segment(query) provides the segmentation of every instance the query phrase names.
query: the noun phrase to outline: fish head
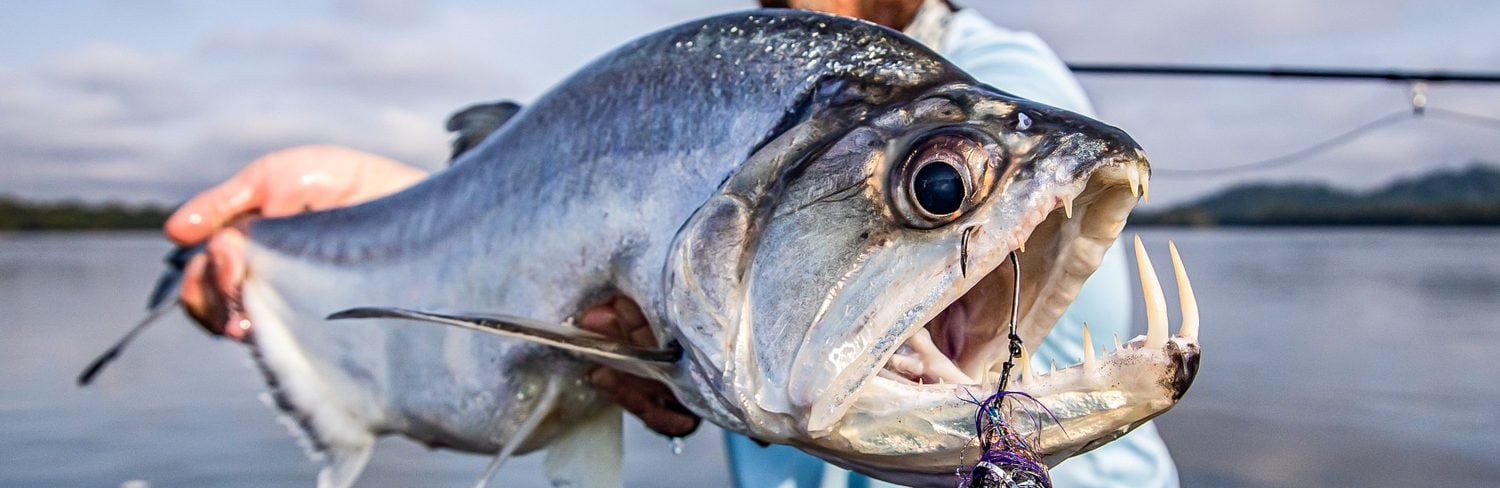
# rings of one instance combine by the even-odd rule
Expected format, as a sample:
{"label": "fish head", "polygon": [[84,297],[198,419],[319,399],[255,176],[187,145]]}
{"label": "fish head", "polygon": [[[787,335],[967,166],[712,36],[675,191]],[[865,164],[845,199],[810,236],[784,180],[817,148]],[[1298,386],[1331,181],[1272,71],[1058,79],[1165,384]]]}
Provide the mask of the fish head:
{"label": "fish head", "polygon": [[[683,228],[668,266],[667,323],[689,354],[677,389],[691,407],[720,424],[763,441],[793,444],[839,465],[905,484],[949,484],[966,451],[975,458],[974,401],[994,392],[1010,352],[1009,325],[1014,311],[1023,344],[1039,345],[1100,263],[1149,181],[1150,165],[1138,144],[1121,130],[1077,114],[1015,97],[985,85],[961,80],[901,96],[868,95],[859,110],[827,106],[764,145]],[[1195,327],[1177,338],[1155,331],[1075,367],[1035,376],[1024,363],[1012,372],[1008,389],[1025,392],[1050,409],[1057,422],[1017,422],[1017,428],[1038,438],[1038,451],[1053,463],[1110,441],[1173,406],[1194,378],[1198,352]],[[1021,269],[1018,294],[1011,253]]]}

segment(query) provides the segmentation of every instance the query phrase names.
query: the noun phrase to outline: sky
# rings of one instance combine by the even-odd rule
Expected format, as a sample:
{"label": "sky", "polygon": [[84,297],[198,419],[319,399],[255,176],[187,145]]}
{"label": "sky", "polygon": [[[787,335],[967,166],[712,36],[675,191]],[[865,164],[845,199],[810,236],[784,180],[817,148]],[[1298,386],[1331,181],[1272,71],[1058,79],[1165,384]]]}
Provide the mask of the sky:
{"label": "sky", "polygon": [[[686,20],[754,6],[747,0],[548,1],[336,0],[315,1],[55,0],[0,3],[0,193],[38,199],[116,200],[173,204],[226,177],[257,156],[278,148],[307,143],[340,143],[436,170],[446,159],[449,136],[441,129],[448,114],[471,103],[500,99],[530,101],[591,59],[631,39]],[[1240,164],[1286,154],[1409,106],[1409,85],[1381,82],[1300,82],[1260,79],[1179,79],[1080,76],[1102,120],[1127,130],[1145,147],[1159,173],[1152,184],[1153,205],[1168,205],[1247,181],[1316,181],[1361,190],[1437,168],[1463,167],[1476,160],[1500,161],[1500,131],[1430,119],[1402,122],[1301,165],[1205,178],[1169,172]],[[1038,33],[1067,61],[1319,66],[1500,71],[1500,2],[1469,0],[1441,2],[1389,0],[1224,0],[1212,2],[1087,0],[990,0],[966,2],[1004,27]],[[1444,84],[1428,87],[1429,105],[1500,118],[1500,86]]]}

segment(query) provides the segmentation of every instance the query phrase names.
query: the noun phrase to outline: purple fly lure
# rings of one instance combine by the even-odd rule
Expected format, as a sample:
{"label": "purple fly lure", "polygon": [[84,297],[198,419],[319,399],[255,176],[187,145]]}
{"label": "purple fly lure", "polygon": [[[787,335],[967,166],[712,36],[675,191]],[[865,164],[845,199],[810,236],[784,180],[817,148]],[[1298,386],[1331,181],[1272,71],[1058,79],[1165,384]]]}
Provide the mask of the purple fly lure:
{"label": "purple fly lure", "polygon": [[[1041,403],[1026,393],[1005,390],[1014,359],[1021,355],[1021,340],[1016,331],[1019,300],[1020,268],[1016,254],[1012,252],[1009,257],[1014,274],[1013,299],[1010,322],[1010,354],[1003,365],[997,392],[982,401],[975,400],[977,407],[975,429],[980,445],[980,457],[967,473],[959,473],[959,488],[1051,488],[1052,484],[1046,467],[1030,443],[1015,431],[1006,419],[1013,409],[1002,409],[1007,397],[1014,396],[1026,399],[1051,415]],[[1040,418],[1030,410],[1026,410],[1028,416],[1040,426]]]}
{"label": "purple fly lure", "polygon": [[967,474],[960,475],[960,488],[1051,488],[1052,484],[1046,467],[1029,442],[1016,432],[1005,419],[1007,413],[1001,407],[1008,396],[1020,396],[1040,406],[1033,397],[1021,392],[1002,390],[979,403],[975,424],[979,439],[981,453],[979,458]]}

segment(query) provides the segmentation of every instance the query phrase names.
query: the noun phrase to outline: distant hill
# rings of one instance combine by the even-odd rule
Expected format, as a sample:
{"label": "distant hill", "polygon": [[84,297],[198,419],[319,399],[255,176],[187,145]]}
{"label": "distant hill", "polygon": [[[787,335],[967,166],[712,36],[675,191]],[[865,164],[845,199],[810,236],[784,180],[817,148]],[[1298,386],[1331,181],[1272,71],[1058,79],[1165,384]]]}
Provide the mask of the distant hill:
{"label": "distant hill", "polygon": [[1157,212],[1143,211],[1133,214],[1129,223],[1137,225],[1211,226],[1216,225],[1246,226],[1269,225],[1500,225],[1500,167],[1482,163],[1477,163],[1465,169],[1440,171],[1394,182],[1387,186],[1370,192],[1353,192],[1316,184],[1299,183],[1281,184],[1260,183],[1237,186],[1193,202]]}
{"label": "distant hill", "polygon": [[0,195],[0,231],[61,230],[100,230],[159,229],[170,213],[170,209],[148,205],[129,205],[113,202],[93,204],[74,201],[52,202],[38,202]]}

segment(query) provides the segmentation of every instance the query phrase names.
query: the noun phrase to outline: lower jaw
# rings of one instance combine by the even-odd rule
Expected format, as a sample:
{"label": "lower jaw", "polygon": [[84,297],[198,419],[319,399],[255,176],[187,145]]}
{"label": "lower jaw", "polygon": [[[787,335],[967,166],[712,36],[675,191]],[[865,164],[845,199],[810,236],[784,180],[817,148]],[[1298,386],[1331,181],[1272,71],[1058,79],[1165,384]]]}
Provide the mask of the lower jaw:
{"label": "lower jaw", "polygon": [[[1033,423],[1019,413],[1009,420],[1019,434],[1036,439],[1037,450],[1051,465],[1114,439],[1173,407],[1196,371],[1197,347],[1195,341],[1177,336],[1162,348],[1146,348],[1144,336],[1095,361],[1036,376],[1017,375],[1009,388],[1032,394],[1047,411],[1034,407],[1030,412],[1042,421]],[[954,472],[978,456],[974,430],[975,400],[994,394],[994,385],[913,385],[902,381],[876,377],[866,384],[847,416],[825,436],[798,443],[801,447],[836,464],[870,473],[888,481],[916,486],[952,486]]]}

